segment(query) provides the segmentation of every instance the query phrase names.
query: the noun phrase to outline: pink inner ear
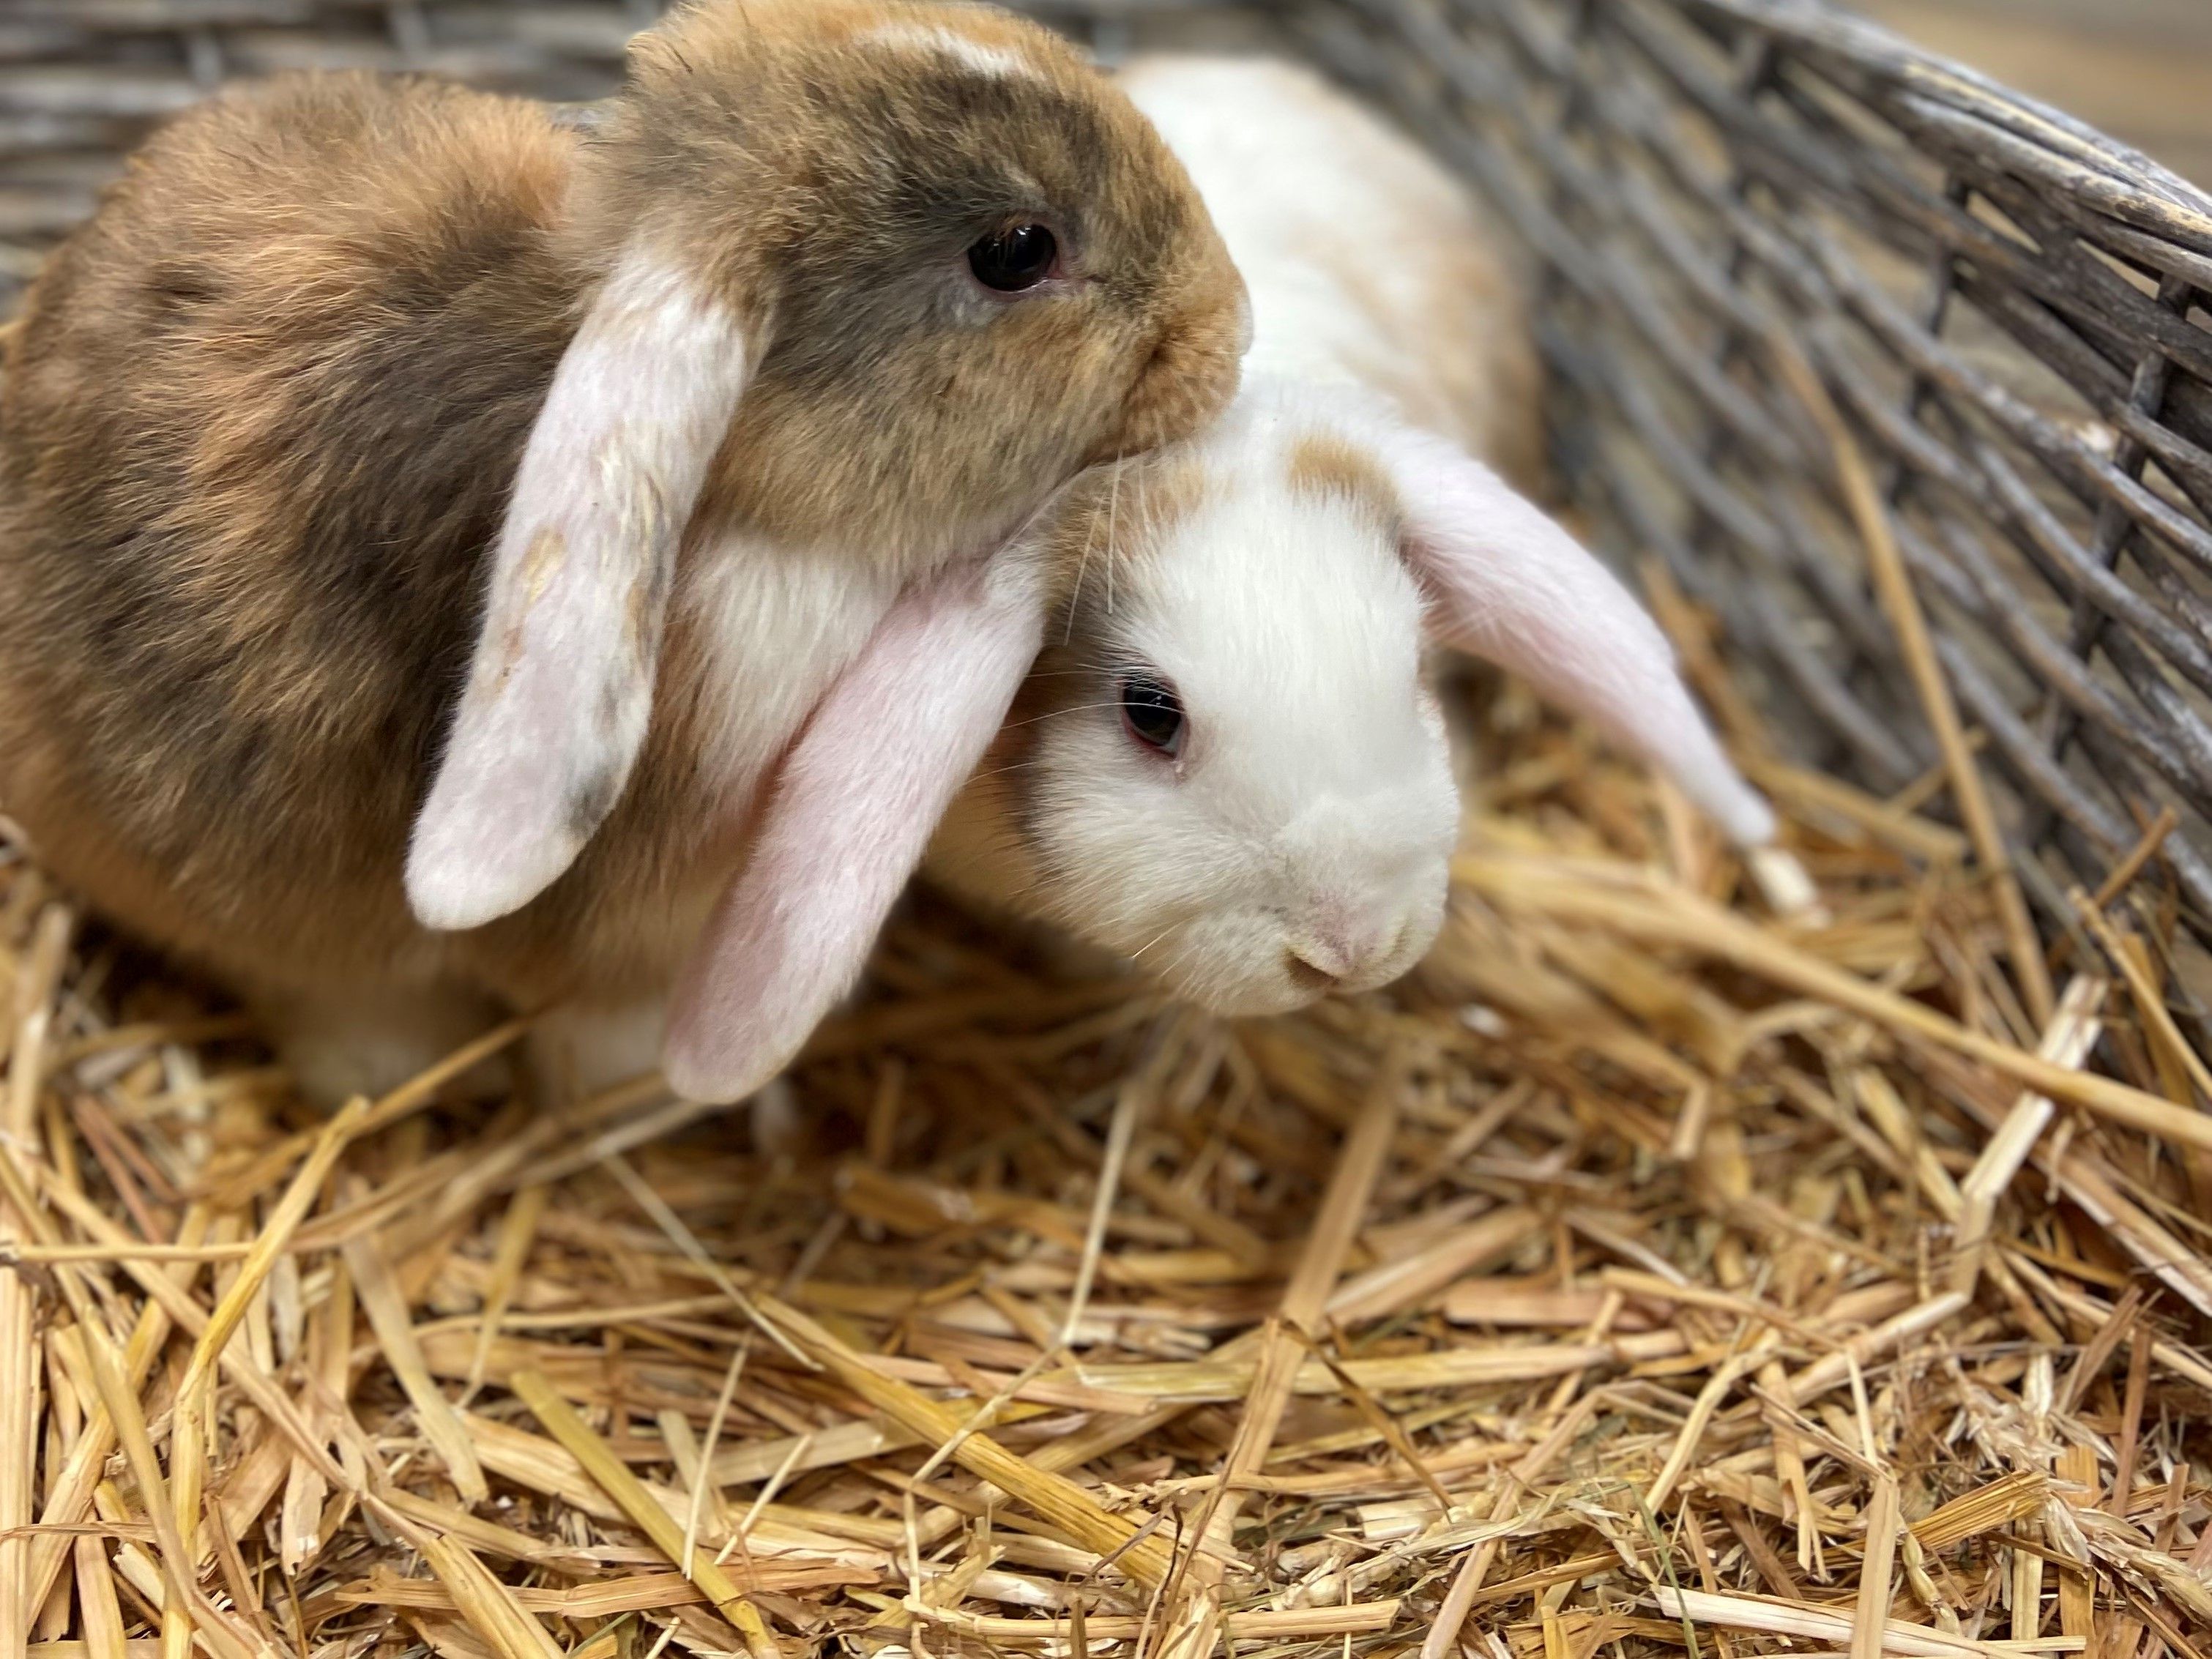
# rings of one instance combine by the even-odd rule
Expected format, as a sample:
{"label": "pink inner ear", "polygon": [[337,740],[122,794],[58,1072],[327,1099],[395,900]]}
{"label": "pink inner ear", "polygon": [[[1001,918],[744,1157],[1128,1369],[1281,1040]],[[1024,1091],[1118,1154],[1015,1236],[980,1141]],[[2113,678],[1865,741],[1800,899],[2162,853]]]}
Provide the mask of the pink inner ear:
{"label": "pink inner ear", "polygon": [[859,973],[886,915],[916,866],[948,805],[995,734],[1042,640],[1043,586],[1024,554],[1007,550],[987,562],[944,572],[907,590],[821,703],[782,768],[750,860],[726,890],[681,975],[672,1007],[662,1063],[672,1087],[692,1100],[722,1102],[742,1099],[781,1071]]}
{"label": "pink inner ear", "polygon": [[1425,433],[1401,428],[1376,435],[1401,496],[1407,526],[1407,558],[1431,595],[1439,637],[1518,674],[1549,701],[1593,720],[1608,737],[1665,772],[1740,845],[1762,844],[1774,834],[1773,814],[1727,759],[1680,679],[1671,647],[1652,619],[1610,573],[1553,521],[1455,446]]}

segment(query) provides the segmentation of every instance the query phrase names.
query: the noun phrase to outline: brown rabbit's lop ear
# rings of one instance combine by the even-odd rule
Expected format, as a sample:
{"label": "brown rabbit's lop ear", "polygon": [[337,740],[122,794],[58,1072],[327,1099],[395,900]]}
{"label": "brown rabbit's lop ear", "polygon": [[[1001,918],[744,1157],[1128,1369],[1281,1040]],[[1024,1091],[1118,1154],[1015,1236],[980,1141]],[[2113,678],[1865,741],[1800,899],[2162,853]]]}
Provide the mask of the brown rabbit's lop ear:
{"label": "brown rabbit's lop ear", "polygon": [[782,1069],[859,975],[887,914],[910,878],[945,810],[994,737],[1042,641],[1046,605],[1045,573],[1031,549],[1017,543],[979,565],[963,562],[908,588],[819,705],[782,766],[747,862],[724,893],[677,982],[662,1057],[669,1085],[688,1100],[723,1103],[744,1098]]}
{"label": "brown rabbit's lop ear", "polygon": [[667,599],[679,542],[747,380],[747,345],[735,314],[705,295],[667,258],[639,245],[619,259],[562,358],[526,444],[496,548],[471,669],[441,763],[415,826],[405,874],[410,904],[425,927],[453,930],[481,925],[525,905],[565,871],[623,792],[646,732]]}
{"label": "brown rabbit's lop ear", "polygon": [[1429,596],[1431,627],[1441,641],[1507,668],[1558,706],[1592,720],[1607,737],[1664,772],[1740,846],[1764,844],[1774,835],[1773,813],[1729,762],[1680,679],[1671,647],[1656,623],[1614,577],[1553,521],[1455,446],[1425,432],[1380,422],[1367,434],[1396,500],[1404,556]]}

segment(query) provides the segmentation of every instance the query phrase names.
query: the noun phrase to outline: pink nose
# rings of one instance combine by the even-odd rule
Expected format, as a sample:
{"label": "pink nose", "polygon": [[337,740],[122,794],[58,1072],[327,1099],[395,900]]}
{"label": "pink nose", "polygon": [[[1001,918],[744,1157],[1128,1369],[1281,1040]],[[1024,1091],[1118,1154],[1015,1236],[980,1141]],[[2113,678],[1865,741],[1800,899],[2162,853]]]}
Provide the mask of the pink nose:
{"label": "pink nose", "polygon": [[1328,992],[1343,981],[1361,979],[1387,952],[1389,942],[1372,924],[1354,923],[1340,915],[1320,919],[1287,946],[1286,966],[1293,982],[1315,992]]}

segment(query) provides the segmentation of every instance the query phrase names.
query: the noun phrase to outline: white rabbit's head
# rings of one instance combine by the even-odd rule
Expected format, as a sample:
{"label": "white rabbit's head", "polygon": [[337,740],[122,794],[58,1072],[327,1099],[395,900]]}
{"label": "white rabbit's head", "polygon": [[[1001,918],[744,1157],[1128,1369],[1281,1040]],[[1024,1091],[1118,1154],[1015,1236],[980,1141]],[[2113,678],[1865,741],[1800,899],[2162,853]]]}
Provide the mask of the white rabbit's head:
{"label": "white rabbit's head", "polygon": [[1222,1014],[1284,1012],[1333,989],[1370,989],[1412,967],[1440,927],[1459,813],[1443,721],[1420,672],[1426,638],[1457,645],[1500,663],[1668,770],[1740,841],[1764,839],[1768,814],[1723,760],[1678,679],[1664,638],[1622,588],[1562,532],[1464,453],[1334,392],[1256,385],[1200,440],[1087,483],[1054,527],[1084,571],[1002,735],[939,833],[930,870],[966,896],[1054,924],[1150,970],[1179,994]]}

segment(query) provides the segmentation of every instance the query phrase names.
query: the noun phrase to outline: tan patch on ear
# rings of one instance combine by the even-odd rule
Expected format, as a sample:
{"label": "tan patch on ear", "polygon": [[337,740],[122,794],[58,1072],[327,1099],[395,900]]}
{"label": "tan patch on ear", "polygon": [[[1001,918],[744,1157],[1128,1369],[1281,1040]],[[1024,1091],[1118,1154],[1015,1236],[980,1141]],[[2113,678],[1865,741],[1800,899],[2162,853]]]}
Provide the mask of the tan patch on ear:
{"label": "tan patch on ear", "polygon": [[1395,526],[1402,514],[1395,489],[1380,462],[1364,448],[1334,434],[1314,433],[1298,440],[1289,453],[1288,477],[1293,493],[1316,501],[1346,500],[1367,512],[1385,526]]}
{"label": "tan patch on ear", "polygon": [[494,682],[495,689],[503,690],[520,661],[524,650],[526,629],[531,614],[567,556],[566,538],[560,530],[550,526],[541,528],[528,546],[520,574],[520,598],[507,617],[501,639],[498,668]]}
{"label": "tan patch on ear", "polygon": [[532,609],[546,591],[556,569],[565,562],[567,551],[565,535],[555,526],[540,528],[526,551],[523,571],[524,611]]}

